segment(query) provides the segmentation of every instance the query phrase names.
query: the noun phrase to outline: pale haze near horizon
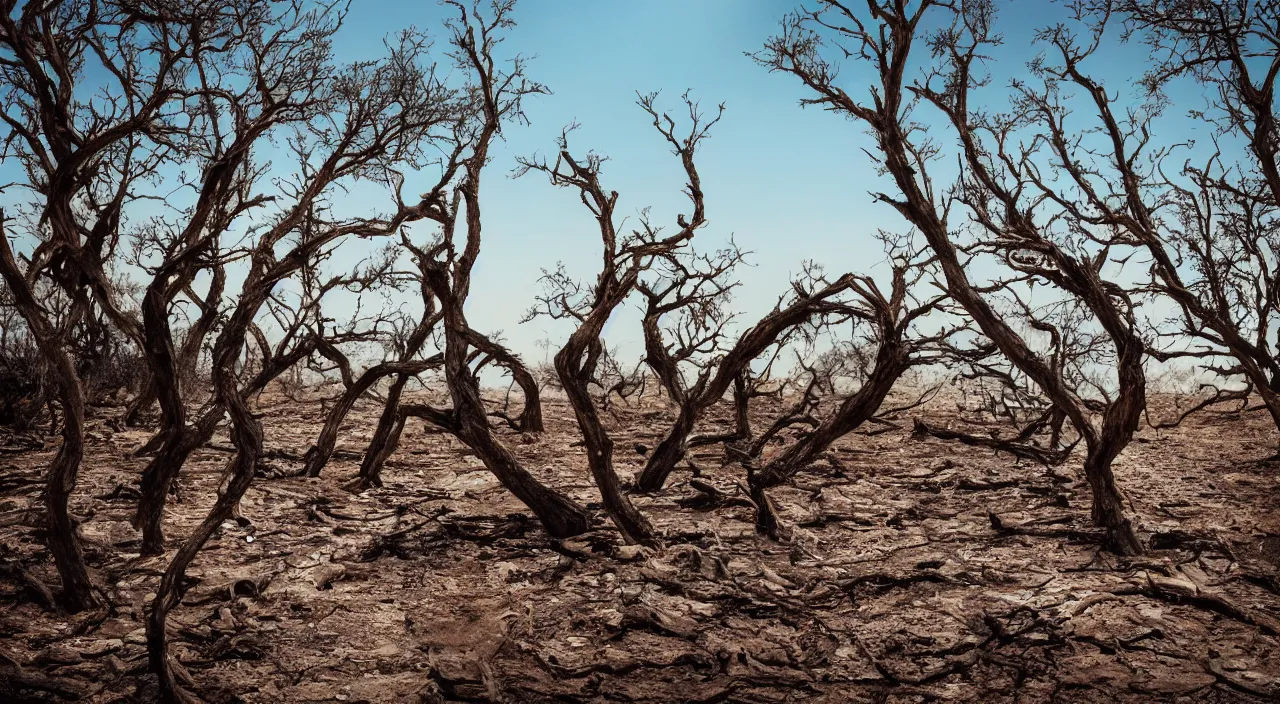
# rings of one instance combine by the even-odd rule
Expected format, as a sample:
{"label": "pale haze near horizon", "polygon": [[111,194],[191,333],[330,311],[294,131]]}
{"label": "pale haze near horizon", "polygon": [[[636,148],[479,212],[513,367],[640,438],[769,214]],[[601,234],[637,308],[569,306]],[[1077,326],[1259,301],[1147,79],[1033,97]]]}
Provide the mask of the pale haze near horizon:
{"label": "pale haze near horizon", "polygon": [[[517,156],[555,155],[556,140],[566,125],[577,123],[570,146],[577,155],[593,150],[608,158],[601,177],[606,188],[620,192],[618,215],[634,219],[642,208],[651,207],[653,222],[673,228],[677,214],[690,212],[681,165],[636,102],[636,92],[662,91],[657,106],[682,117],[681,94],[688,90],[709,115],[723,102],[727,109],[696,157],[710,221],[694,238],[695,249],[712,252],[733,240],[750,253],[731,306],[748,325],[775,305],[806,260],[818,261],[833,276],[847,271],[883,275],[885,257],[876,231],[907,232],[907,224],[895,210],[874,200],[870,191],[894,192],[865,153],[875,145],[862,126],[816,108],[801,109],[797,102],[808,94],[794,77],[770,73],[747,54],[759,49],[796,5],[792,0],[657,0],[649,2],[592,2],[588,0],[520,0],[497,57],[525,56],[529,78],[546,85],[552,93],[527,100],[528,124],[507,124],[482,182],[483,242],[466,311],[473,327],[495,333],[531,364],[546,360],[545,339],[557,348],[569,328],[544,318],[520,323],[540,290],[539,276],[561,263],[582,282],[591,282],[598,271],[600,242],[595,222],[572,190],[553,187],[538,173],[511,179]],[[443,71],[450,71],[443,20],[454,10],[428,1],[356,0],[335,42],[336,62],[375,59],[385,54],[384,38],[412,25],[435,39],[434,53]],[[1024,74],[1026,63],[1040,50],[1030,44],[1035,29],[1066,18],[1059,2],[1012,0],[1002,3],[997,26],[1007,43],[991,52],[992,85],[977,93],[985,104],[1000,110],[1009,79]],[[1146,50],[1136,43],[1122,45],[1116,31],[1086,66],[1112,89],[1132,94]],[[628,365],[643,354],[636,301],[616,312],[605,334]],[[850,59],[842,66],[841,85],[859,100],[876,78],[870,65]],[[387,212],[388,200],[365,200],[359,189],[335,200],[335,209],[347,216]],[[383,243],[358,241],[344,245],[330,266],[346,266]],[[1178,102],[1161,120],[1185,130],[1185,112],[1204,100],[1198,93]],[[425,173],[408,178],[403,195],[409,200],[430,187],[434,175]],[[391,304],[419,310],[416,292],[411,289]],[[326,309],[340,319],[353,309],[347,299]],[[955,135],[942,127],[936,137],[949,148]],[[433,234],[420,225],[412,231],[419,242]],[[936,178],[945,186],[948,165],[939,163]],[[233,300],[239,278],[232,272],[227,295]],[[924,108],[918,116],[927,122],[936,116]],[[928,59],[921,46],[916,60]]]}

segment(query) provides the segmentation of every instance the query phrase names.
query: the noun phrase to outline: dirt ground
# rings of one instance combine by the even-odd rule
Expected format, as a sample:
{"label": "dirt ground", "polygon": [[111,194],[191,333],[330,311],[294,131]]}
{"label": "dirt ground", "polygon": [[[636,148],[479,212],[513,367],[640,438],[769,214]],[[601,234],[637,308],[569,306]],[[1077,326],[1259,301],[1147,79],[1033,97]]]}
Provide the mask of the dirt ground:
{"label": "dirt ground", "polygon": [[[1053,470],[974,448],[910,436],[909,429],[847,438],[823,461],[775,493],[793,535],[784,544],[756,536],[738,465],[726,464],[718,446],[697,451],[661,494],[636,500],[666,537],[661,551],[621,550],[607,524],[580,539],[553,543],[463,446],[412,421],[379,489],[353,495],[340,486],[353,476],[378,410],[371,402],[351,415],[334,459],[320,479],[260,477],[241,503],[247,526],[228,522],[193,565],[183,603],[170,617],[175,653],[202,697],[211,702],[926,702],[1260,702],[1280,700],[1280,464],[1262,460],[1276,452],[1274,434],[1261,414],[1241,420],[1204,415],[1173,431],[1144,430],[1118,462],[1116,473],[1152,553],[1127,563],[1098,550],[1076,461]],[[48,676],[65,697],[94,702],[149,702],[156,696],[144,649],[144,613],[167,558],[138,559],[139,536],[130,526],[142,460],[130,454],[149,437],[146,431],[113,432],[105,421],[118,411],[99,408],[73,509],[82,518],[87,557],[111,607],[67,619],[44,607],[32,580],[56,585],[36,511],[42,471],[55,449],[0,451],[0,701],[52,701],[57,697],[6,685],[4,672]],[[599,511],[568,407],[547,399],[548,432],[538,438],[509,433],[505,437],[538,476]],[[188,462],[166,520],[171,544],[204,517],[228,453],[221,437]],[[269,475],[296,469],[322,418],[320,404],[264,403]],[[643,465],[635,445],[654,446],[671,413],[656,399],[638,408],[620,407],[614,421],[619,470],[625,477]],[[714,502],[687,482],[695,471],[725,494]],[[946,422],[947,408],[921,410],[932,423]],[[730,422],[724,408],[711,424]]]}

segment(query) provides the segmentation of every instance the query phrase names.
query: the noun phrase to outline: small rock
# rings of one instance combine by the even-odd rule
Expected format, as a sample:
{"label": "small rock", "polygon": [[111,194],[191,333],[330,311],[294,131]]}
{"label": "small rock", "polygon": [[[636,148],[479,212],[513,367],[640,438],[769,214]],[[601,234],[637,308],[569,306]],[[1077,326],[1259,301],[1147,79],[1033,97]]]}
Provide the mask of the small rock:
{"label": "small rock", "polygon": [[145,628],[139,628],[126,634],[123,639],[125,643],[140,644],[146,645],[146,632]]}
{"label": "small rock", "polygon": [[617,547],[613,556],[618,560],[623,561],[634,561],[641,560],[647,556],[643,547],[638,545],[623,545]]}
{"label": "small rock", "polygon": [[585,540],[578,538],[571,538],[562,541],[561,545],[565,551],[578,555],[587,556],[591,551],[591,544]]}
{"label": "small rock", "polygon": [[221,607],[218,612],[218,618],[209,624],[214,630],[230,632],[238,630],[238,625],[230,610],[226,607]]}
{"label": "small rock", "polygon": [[314,585],[317,590],[323,590],[331,588],[332,584],[342,578],[346,573],[345,564],[328,562],[317,566],[308,571],[308,580]]}
{"label": "small rock", "polygon": [[502,582],[507,583],[518,581],[523,577],[523,572],[513,563],[504,561],[496,564],[496,568],[499,578]]}
{"label": "small rock", "polygon": [[789,590],[797,589],[797,585],[783,577],[767,566],[761,564],[760,567],[762,576],[767,582]]}
{"label": "small rock", "polygon": [[596,614],[596,618],[605,626],[611,630],[616,630],[621,627],[623,620],[623,614],[619,611],[615,609],[607,609],[601,611]]}

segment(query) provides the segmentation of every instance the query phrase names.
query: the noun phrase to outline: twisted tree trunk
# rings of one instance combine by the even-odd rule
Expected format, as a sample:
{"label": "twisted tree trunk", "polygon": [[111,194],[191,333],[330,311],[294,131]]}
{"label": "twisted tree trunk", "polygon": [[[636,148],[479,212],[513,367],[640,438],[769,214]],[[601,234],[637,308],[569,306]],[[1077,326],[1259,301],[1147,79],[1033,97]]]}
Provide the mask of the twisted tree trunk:
{"label": "twisted tree trunk", "polygon": [[[635,544],[655,545],[657,541],[652,526],[622,491],[613,464],[613,441],[604,427],[588,388],[593,362],[588,362],[588,368],[583,369],[583,356],[588,353],[586,348],[593,342],[596,349],[600,347],[598,326],[586,324],[578,330],[555,356],[554,361],[557,372],[572,407],[584,440],[589,468],[600,491],[605,509],[628,543]],[[608,317],[606,312],[598,318]]]}
{"label": "twisted tree trunk", "polygon": [[[223,401],[215,395],[212,403],[206,407],[194,425],[175,426],[167,431],[163,430],[152,441],[159,440],[159,449],[143,471],[139,504],[133,523],[143,534],[142,555],[161,554],[166,547],[162,524],[164,507],[171,487],[191,453],[209,442],[226,413]],[[315,346],[311,341],[298,345],[287,353],[264,361],[263,367],[241,391],[245,398],[251,398],[259,393],[277,377],[309,354]]]}
{"label": "twisted tree trunk", "polygon": [[[310,477],[318,477],[333,454],[341,424],[359,399],[378,381],[388,376],[397,374],[405,378],[418,374],[439,364],[442,359],[439,355],[428,360],[401,362],[388,362],[376,365],[367,370],[348,387],[330,410],[317,440],[305,455],[303,472]],[[389,397],[387,407],[394,408]]]}
{"label": "twisted tree trunk", "polygon": [[236,384],[235,365],[244,345],[246,331],[264,296],[246,295],[215,346],[213,373],[214,391],[218,401],[229,413],[231,425],[231,440],[237,451],[229,464],[228,480],[206,518],[184,542],[166,569],[152,605],[147,624],[148,651],[151,665],[159,680],[161,700],[167,704],[185,704],[195,699],[177,684],[168,653],[166,624],[168,612],[181,600],[179,587],[188,567],[203,546],[225,520],[231,516],[253,479],[263,440],[261,425],[252,416],[245,398]]}
{"label": "twisted tree trunk", "polygon": [[775,539],[779,536],[776,511],[765,490],[785,482],[828,450],[833,443],[859,427],[874,416],[900,377],[910,366],[909,352],[899,339],[881,344],[872,372],[858,391],[845,399],[836,412],[818,425],[814,430],[770,460],[761,471],[750,471],[748,481],[753,499],[757,505],[757,529]]}
{"label": "twisted tree trunk", "polygon": [[402,412],[400,400],[410,377],[402,374],[394,381],[387,394],[387,398],[377,426],[366,450],[362,462],[356,486],[360,489],[382,486],[381,473],[382,467],[398,447],[398,443],[406,421],[406,415]]}
{"label": "twisted tree trunk", "polygon": [[[62,582],[62,600],[68,611],[77,612],[95,606],[97,602],[77,534],[78,529],[68,510],[69,497],[74,491],[84,449],[84,395],[74,361],[51,323],[37,302],[28,282],[17,265],[4,230],[4,215],[0,210],[0,271],[12,294],[15,305],[25,321],[41,352],[50,364],[58,388],[58,397],[63,409],[62,444],[47,471],[44,498],[47,511],[48,545]],[[72,318],[77,315],[82,306],[73,304]]]}
{"label": "twisted tree trunk", "polygon": [[515,454],[495,436],[490,426],[477,381],[467,367],[466,323],[461,314],[461,302],[454,300],[447,304],[445,316],[446,343],[445,360],[446,379],[453,403],[457,426],[456,436],[469,447],[508,490],[533,511],[549,534],[558,538],[569,537],[583,533],[590,528],[591,522],[586,510],[563,494],[542,484],[522,466]]}

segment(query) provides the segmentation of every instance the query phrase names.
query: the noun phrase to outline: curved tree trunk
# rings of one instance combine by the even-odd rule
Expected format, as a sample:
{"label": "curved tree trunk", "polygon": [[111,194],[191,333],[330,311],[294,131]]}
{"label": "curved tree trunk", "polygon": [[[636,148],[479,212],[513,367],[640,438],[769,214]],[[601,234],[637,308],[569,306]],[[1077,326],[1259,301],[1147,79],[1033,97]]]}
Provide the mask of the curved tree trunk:
{"label": "curved tree trunk", "polygon": [[48,544],[62,582],[62,599],[67,609],[76,612],[95,606],[96,600],[77,534],[77,527],[68,510],[68,501],[75,488],[84,448],[84,397],[73,359],[59,339],[56,331],[38,304],[12,253],[3,225],[4,216],[0,211],[0,272],[8,286],[18,309],[46,360],[50,362],[58,388],[58,396],[63,409],[62,444],[47,471],[44,498],[47,510]]}
{"label": "curved tree trunk", "polygon": [[149,376],[146,384],[140,393],[127,406],[123,419],[124,424],[128,427],[139,427],[142,423],[142,417],[157,400],[153,379]]}
{"label": "curved tree trunk", "polygon": [[[159,400],[161,411],[161,445],[157,454],[144,471],[141,484],[141,495],[134,525],[143,527],[142,556],[160,554],[165,550],[161,525],[164,502],[173,477],[185,456],[180,454],[186,432],[186,414],[175,364],[175,354],[168,323],[168,306],[165,294],[168,278],[163,269],[147,290],[142,303],[144,339],[143,349],[151,372],[147,391]],[[144,404],[138,403],[131,411],[142,408]]]}
{"label": "curved tree trunk", "polygon": [[749,473],[748,482],[753,498],[757,504],[757,529],[775,539],[778,537],[778,522],[773,504],[766,493],[767,489],[785,482],[828,450],[833,443],[859,427],[873,417],[910,363],[907,350],[898,341],[881,345],[873,370],[859,390],[845,399],[837,411],[811,432],[769,461],[761,471]]}
{"label": "curved tree trunk", "polygon": [[511,450],[494,436],[474,379],[453,377],[449,384],[454,400],[458,425],[458,437],[473,450],[485,465],[507,489],[532,510],[549,534],[558,538],[570,537],[587,531],[591,525],[590,518],[585,509],[563,494],[542,484],[525,469]]}
{"label": "curved tree trunk", "polygon": [[[184,542],[166,569],[148,617],[147,634],[150,663],[159,680],[161,699],[167,703],[181,703],[193,699],[177,683],[167,650],[166,614],[181,600],[179,587],[188,567],[203,546],[225,520],[232,516],[240,500],[252,481],[263,442],[262,428],[251,413],[244,394],[237,384],[235,367],[244,345],[247,330],[265,295],[259,290],[246,292],[215,346],[213,370],[214,391],[218,403],[230,416],[230,436],[236,452],[229,464],[228,479],[207,517]],[[260,272],[250,272],[249,281],[259,281]]]}
{"label": "curved tree trunk", "polygon": [[330,409],[322,428],[315,442],[304,455],[302,474],[309,477],[319,477],[324,466],[326,466],[336,448],[337,437],[342,423],[359,398],[366,392],[376,379],[368,378],[367,374],[361,377],[355,385],[347,388]]}
{"label": "curved tree trunk", "polygon": [[685,390],[676,362],[665,347],[658,321],[662,308],[653,301],[643,323],[647,362],[671,397],[680,407],[680,413],[675,424],[650,458],[637,484],[637,490],[644,492],[655,492],[661,489],[670,473],[686,452],[690,435],[702,414],[722,399],[731,386],[749,369],[750,364],[789,330],[809,319],[830,299],[853,287],[856,280],[852,275],[846,274],[838,279],[799,297],[785,307],[774,309],[746,331],[723,357],[713,375],[703,376],[693,388]]}
{"label": "curved tree trunk", "polygon": [[1132,340],[1124,344],[1118,343],[1118,395],[1104,414],[1101,431],[1096,441],[1089,444],[1084,470],[1092,491],[1092,520],[1107,531],[1106,546],[1119,555],[1141,555],[1145,551],[1124,509],[1124,501],[1112,471],[1112,463],[1130,442],[1139,425],[1146,400],[1145,391],[1144,349],[1140,341]]}
{"label": "curved tree trunk", "polygon": [[655,545],[657,541],[652,526],[622,491],[612,462],[614,443],[600,420],[595,404],[588,391],[587,384],[590,374],[581,367],[586,337],[592,336],[598,348],[598,332],[585,327],[579,330],[556,356],[554,360],[558,375],[572,407],[584,439],[589,468],[600,491],[605,509],[628,543],[633,544]]}
{"label": "curved tree trunk", "polygon": [[163,515],[170,489],[189,456],[211,439],[223,415],[221,405],[207,411],[194,426],[183,426],[172,429],[164,434],[160,448],[144,470],[142,477],[138,506],[133,522],[135,527],[142,531],[141,554],[145,556],[162,554],[165,549],[165,539],[163,529]]}
{"label": "curved tree trunk", "polygon": [[540,390],[536,380],[517,356],[500,344],[474,330],[468,329],[466,333],[467,343],[482,353],[492,358],[494,362],[508,370],[516,384],[520,387],[524,398],[524,404],[517,430],[524,432],[541,432],[545,430],[540,397]]}
{"label": "curved tree trunk", "polygon": [[[304,458],[304,474],[310,477],[318,477],[324,467],[333,455],[341,425],[357,401],[378,381],[393,374],[404,376],[418,374],[439,363],[439,357],[431,360],[413,362],[385,363],[377,365],[367,370],[350,385],[339,398],[326,416],[326,420],[315,443],[307,452]],[[398,398],[394,405],[389,397],[387,407],[394,408],[398,403]]]}
{"label": "curved tree trunk", "polygon": [[678,462],[685,456],[688,440],[693,431],[699,412],[687,404],[682,406],[676,421],[666,436],[656,447],[647,462],[636,484],[637,491],[649,493],[660,491]]}
{"label": "curved tree trunk", "polygon": [[477,381],[468,366],[469,344],[474,335],[467,325],[463,310],[463,301],[438,281],[434,289],[442,302],[445,336],[444,368],[446,381],[453,404],[454,431],[456,436],[473,451],[502,485],[533,511],[549,534],[558,538],[570,537],[587,531],[591,526],[590,516],[585,509],[563,494],[541,483],[523,467],[514,453],[493,434]]}
{"label": "curved tree trunk", "polygon": [[410,377],[403,374],[397,377],[388,391],[387,400],[376,428],[364,455],[359,473],[357,486],[361,488],[378,487],[382,486],[381,471],[385,463],[395,451],[405,424],[406,418],[400,407],[400,400]]}
{"label": "curved tree trunk", "polygon": [[[140,500],[133,524],[143,531],[142,555],[159,554],[164,551],[165,542],[162,525],[163,512],[170,489],[191,453],[209,442],[226,412],[222,401],[216,397],[204,410],[194,425],[184,425],[167,433],[162,430],[148,445],[159,443],[159,449],[143,472]],[[247,399],[261,392],[269,383],[310,353],[314,345],[307,343],[300,343],[290,351],[265,363],[263,369],[239,392]]]}
{"label": "curved tree trunk", "polygon": [[1095,524],[1107,531],[1106,546],[1118,555],[1141,555],[1144,549],[1124,509],[1124,501],[1116,483],[1111,466],[1117,452],[1101,449],[1088,455],[1085,462],[1084,470],[1092,491],[1091,517]]}

